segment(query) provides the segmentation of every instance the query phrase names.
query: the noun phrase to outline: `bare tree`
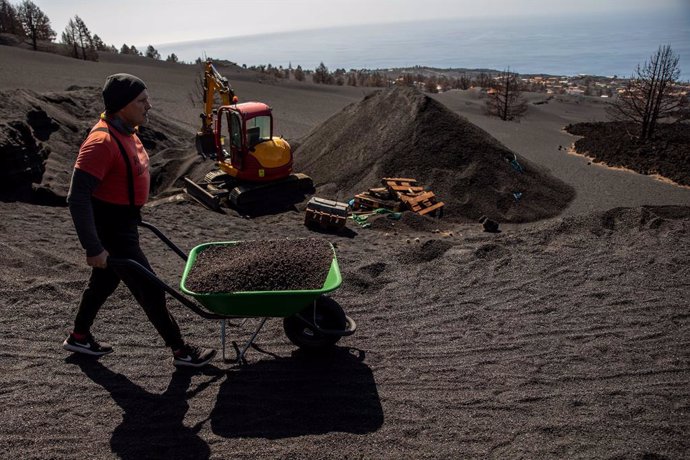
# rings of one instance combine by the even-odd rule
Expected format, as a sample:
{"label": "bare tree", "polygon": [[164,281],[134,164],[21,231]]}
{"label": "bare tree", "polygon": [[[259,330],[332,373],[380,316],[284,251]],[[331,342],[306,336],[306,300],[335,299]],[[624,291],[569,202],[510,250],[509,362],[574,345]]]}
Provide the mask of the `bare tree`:
{"label": "bare tree", "polygon": [[527,102],[522,96],[518,75],[509,71],[509,69],[500,73],[498,77],[491,83],[486,104],[487,112],[491,115],[497,116],[505,121],[519,118],[527,111]]}
{"label": "bare tree", "polygon": [[468,74],[464,73],[458,78],[457,82],[457,86],[459,89],[466,90],[470,88],[471,84],[471,79],[466,75]]}
{"label": "bare tree", "polygon": [[493,82],[492,83],[491,75],[484,72],[480,72],[476,77],[474,81],[475,85],[484,88],[490,87],[491,86]]}
{"label": "bare tree", "polygon": [[29,0],[24,0],[19,6],[17,10],[18,16],[26,35],[31,39],[33,49],[37,51],[37,42],[40,40],[52,41],[56,36],[55,32],[50,26],[50,21],[38,6]]}
{"label": "bare tree", "polygon": [[427,78],[424,87],[427,92],[432,93],[437,93],[439,92],[438,87],[439,86],[438,81],[436,77],[432,75]]}
{"label": "bare tree", "polygon": [[679,115],[687,102],[680,93],[674,93],[674,84],[680,75],[679,56],[674,53],[669,45],[659,47],[656,53],[651,56],[649,61],[645,61],[643,66],[638,65],[634,75],[628,81],[624,89],[612,103],[608,105],[607,110],[609,117],[614,120],[632,122],[638,126],[638,137],[642,140],[648,140],[654,135],[655,129],[659,120],[670,117],[683,118]]}

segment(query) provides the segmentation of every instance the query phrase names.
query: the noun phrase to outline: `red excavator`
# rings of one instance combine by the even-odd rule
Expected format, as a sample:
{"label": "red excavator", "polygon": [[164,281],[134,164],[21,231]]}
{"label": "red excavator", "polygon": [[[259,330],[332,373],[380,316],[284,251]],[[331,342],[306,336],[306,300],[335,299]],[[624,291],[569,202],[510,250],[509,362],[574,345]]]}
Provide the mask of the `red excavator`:
{"label": "red excavator", "polygon": [[[272,207],[279,201],[285,202],[286,198],[298,196],[313,192],[313,182],[309,176],[293,173],[293,156],[289,143],[281,137],[274,136],[272,111],[268,105],[260,102],[239,103],[227,79],[218,72],[211,61],[206,61],[204,73],[204,91],[205,111],[201,114],[202,126],[196,137],[197,152],[205,159],[214,158],[218,169],[208,173],[201,182],[196,182],[185,176],[185,189],[188,194],[209,208],[219,212],[224,205],[246,211],[253,208]],[[220,96],[221,106],[216,109],[214,103],[216,93]],[[225,118],[226,126],[222,126]]]}

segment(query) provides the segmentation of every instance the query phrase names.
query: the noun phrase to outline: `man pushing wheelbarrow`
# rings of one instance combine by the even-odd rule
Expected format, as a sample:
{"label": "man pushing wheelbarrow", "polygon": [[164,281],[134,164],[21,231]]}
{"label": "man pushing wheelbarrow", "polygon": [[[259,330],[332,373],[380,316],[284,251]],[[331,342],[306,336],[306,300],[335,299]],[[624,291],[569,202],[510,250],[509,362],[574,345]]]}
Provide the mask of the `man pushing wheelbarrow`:
{"label": "man pushing wheelbarrow", "polygon": [[142,80],[129,74],[115,74],[107,78],[102,92],[105,110],[79,149],[68,195],[68,205],[80,243],[86,252],[86,262],[92,269],[88,284],[82,295],[72,331],[62,344],[66,350],[93,356],[99,356],[111,353],[113,349],[109,344],[97,341],[92,333],[91,328],[99,310],[121,281],[125,283],[167,346],[171,349],[175,366],[201,367],[209,363],[215,355],[215,350],[192,346],[183,340],[179,326],[167,308],[164,290],[148,279],[128,270],[109,266],[107,258],[112,257],[134,260],[151,271],[150,265],[139,244],[138,224],[141,220],[140,209],[147,202],[150,185],[149,157],[137,134],[138,127],[148,121],[148,111],[152,108],[146,86]]}

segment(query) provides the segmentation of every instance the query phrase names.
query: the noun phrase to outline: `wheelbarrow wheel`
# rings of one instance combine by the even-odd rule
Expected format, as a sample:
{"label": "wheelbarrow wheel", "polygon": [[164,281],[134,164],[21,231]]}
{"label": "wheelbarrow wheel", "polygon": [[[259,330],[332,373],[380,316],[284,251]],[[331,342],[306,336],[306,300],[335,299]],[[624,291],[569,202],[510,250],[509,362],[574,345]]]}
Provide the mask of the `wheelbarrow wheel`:
{"label": "wheelbarrow wheel", "polygon": [[324,332],[329,330],[336,331],[341,331],[345,329],[348,323],[343,309],[335,300],[322,295],[311,305],[295,315],[284,318],[283,325],[286,336],[291,342],[305,351],[321,349],[335,345],[341,339],[342,334],[331,334]]}

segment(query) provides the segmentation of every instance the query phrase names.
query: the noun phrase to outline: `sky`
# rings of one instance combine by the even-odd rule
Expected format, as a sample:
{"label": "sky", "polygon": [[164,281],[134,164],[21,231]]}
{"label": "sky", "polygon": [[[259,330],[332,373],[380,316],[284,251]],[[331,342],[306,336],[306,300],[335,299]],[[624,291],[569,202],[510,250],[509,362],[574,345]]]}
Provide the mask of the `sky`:
{"label": "sky", "polygon": [[[117,0],[113,2],[100,2],[92,0],[32,0],[48,17],[59,41],[69,19],[77,15],[84,21],[92,34],[96,34],[107,44],[120,48],[122,44],[133,45],[143,51],[147,46],[223,37],[251,35],[339,26],[386,23],[444,18],[467,18],[471,17],[544,15],[553,16],[584,13],[611,14],[621,11],[656,9],[682,5],[690,20],[690,0],[246,0],[242,1],[230,0]],[[21,0],[9,0],[14,5],[18,5]]]}

